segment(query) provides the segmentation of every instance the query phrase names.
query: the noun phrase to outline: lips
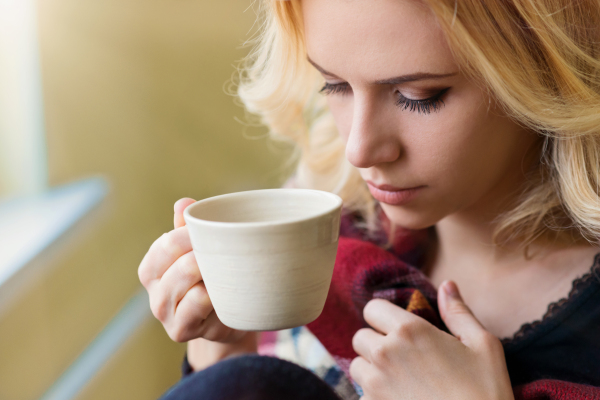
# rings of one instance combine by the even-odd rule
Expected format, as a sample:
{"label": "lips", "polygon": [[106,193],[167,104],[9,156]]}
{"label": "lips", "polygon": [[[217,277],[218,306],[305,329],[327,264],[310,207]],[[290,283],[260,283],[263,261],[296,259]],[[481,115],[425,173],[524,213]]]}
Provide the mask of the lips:
{"label": "lips", "polygon": [[409,202],[426,186],[420,186],[408,188],[400,188],[385,184],[381,185],[377,185],[367,180],[367,184],[371,193],[375,199],[383,203],[391,205],[401,205]]}

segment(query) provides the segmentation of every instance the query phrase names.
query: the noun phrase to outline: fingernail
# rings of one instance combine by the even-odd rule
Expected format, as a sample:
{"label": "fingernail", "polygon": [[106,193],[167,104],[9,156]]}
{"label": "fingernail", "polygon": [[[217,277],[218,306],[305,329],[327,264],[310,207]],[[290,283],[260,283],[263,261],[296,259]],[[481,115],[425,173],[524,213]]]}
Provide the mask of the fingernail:
{"label": "fingernail", "polygon": [[453,281],[447,281],[445,284],[444,290],[449,297],[453,299],[460,300],[461,298],[456,285]]}

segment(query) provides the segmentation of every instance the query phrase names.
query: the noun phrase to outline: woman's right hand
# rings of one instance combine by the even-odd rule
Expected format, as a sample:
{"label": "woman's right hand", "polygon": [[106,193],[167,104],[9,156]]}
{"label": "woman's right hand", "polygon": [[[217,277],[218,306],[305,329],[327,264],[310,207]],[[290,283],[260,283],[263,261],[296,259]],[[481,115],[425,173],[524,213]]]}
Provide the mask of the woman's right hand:
{"label": "woman's right hand", "polygon": [[248,332],[235,330],[224,325],[218,318],[214,310],[206,289],[192,249],[190,238],[183,217],[183,212],[187,206],[195,202],[193,199],[185,198],[175,202],[174,230],[164,234],[153,243],[143,259],[138,269],[139,279],[149,293],[150,305],[153,314],[163,325],[170,338],[177,342],[186,342],[197,338],[201,338],[214,342],[228,343],[239,342]]}

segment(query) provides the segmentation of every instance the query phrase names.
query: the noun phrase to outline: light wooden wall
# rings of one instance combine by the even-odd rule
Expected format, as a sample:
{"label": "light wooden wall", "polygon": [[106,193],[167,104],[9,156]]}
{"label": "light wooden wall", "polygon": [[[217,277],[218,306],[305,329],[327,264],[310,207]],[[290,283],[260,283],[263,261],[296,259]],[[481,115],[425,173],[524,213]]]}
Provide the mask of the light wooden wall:
{"label": "light wooden wall", "polygon": [[[0,399],[34,399],[46,390],[140,286],[136,269],[152,241],[172,227],[172,204],[183,196],[199,198],[238,190],[279,186],[283,177],[275,171],[288,154],[269,152],[266,141],[244,139],[244,127],[233,118],[243,118],[243,112],[222,89],[234,71],[233,65],[248,51],[240,47],[256,18],[248,0],[46,0],[38,2],[39,25],[50,186],[92,175],[105,175],[112,189],[94,226],[64,253],[54,259],[51,273],[34,287],[0,320]],[[150,322],[131,339],[81,396],[86,399],[155,399],[177,380],[183,347],[170,341],[158,323]]]}

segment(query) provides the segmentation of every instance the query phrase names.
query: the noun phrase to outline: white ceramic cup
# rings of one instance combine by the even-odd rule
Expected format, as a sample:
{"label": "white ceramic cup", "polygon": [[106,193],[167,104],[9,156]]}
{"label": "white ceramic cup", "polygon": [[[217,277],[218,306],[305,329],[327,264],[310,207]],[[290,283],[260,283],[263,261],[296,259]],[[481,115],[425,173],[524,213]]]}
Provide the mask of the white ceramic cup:
{"label": "white ceramic cup", "polygon": [[233,193],[201,200],[187,207],[184,213],[196,259],[210,298],[219,319],[226,325],[235,329],[250,331],[279,330],[304,325],[316,319],[322,311],[330,285],[337,249],[342,201],[338,196],[327,192],[303,189],[269,189]]}

